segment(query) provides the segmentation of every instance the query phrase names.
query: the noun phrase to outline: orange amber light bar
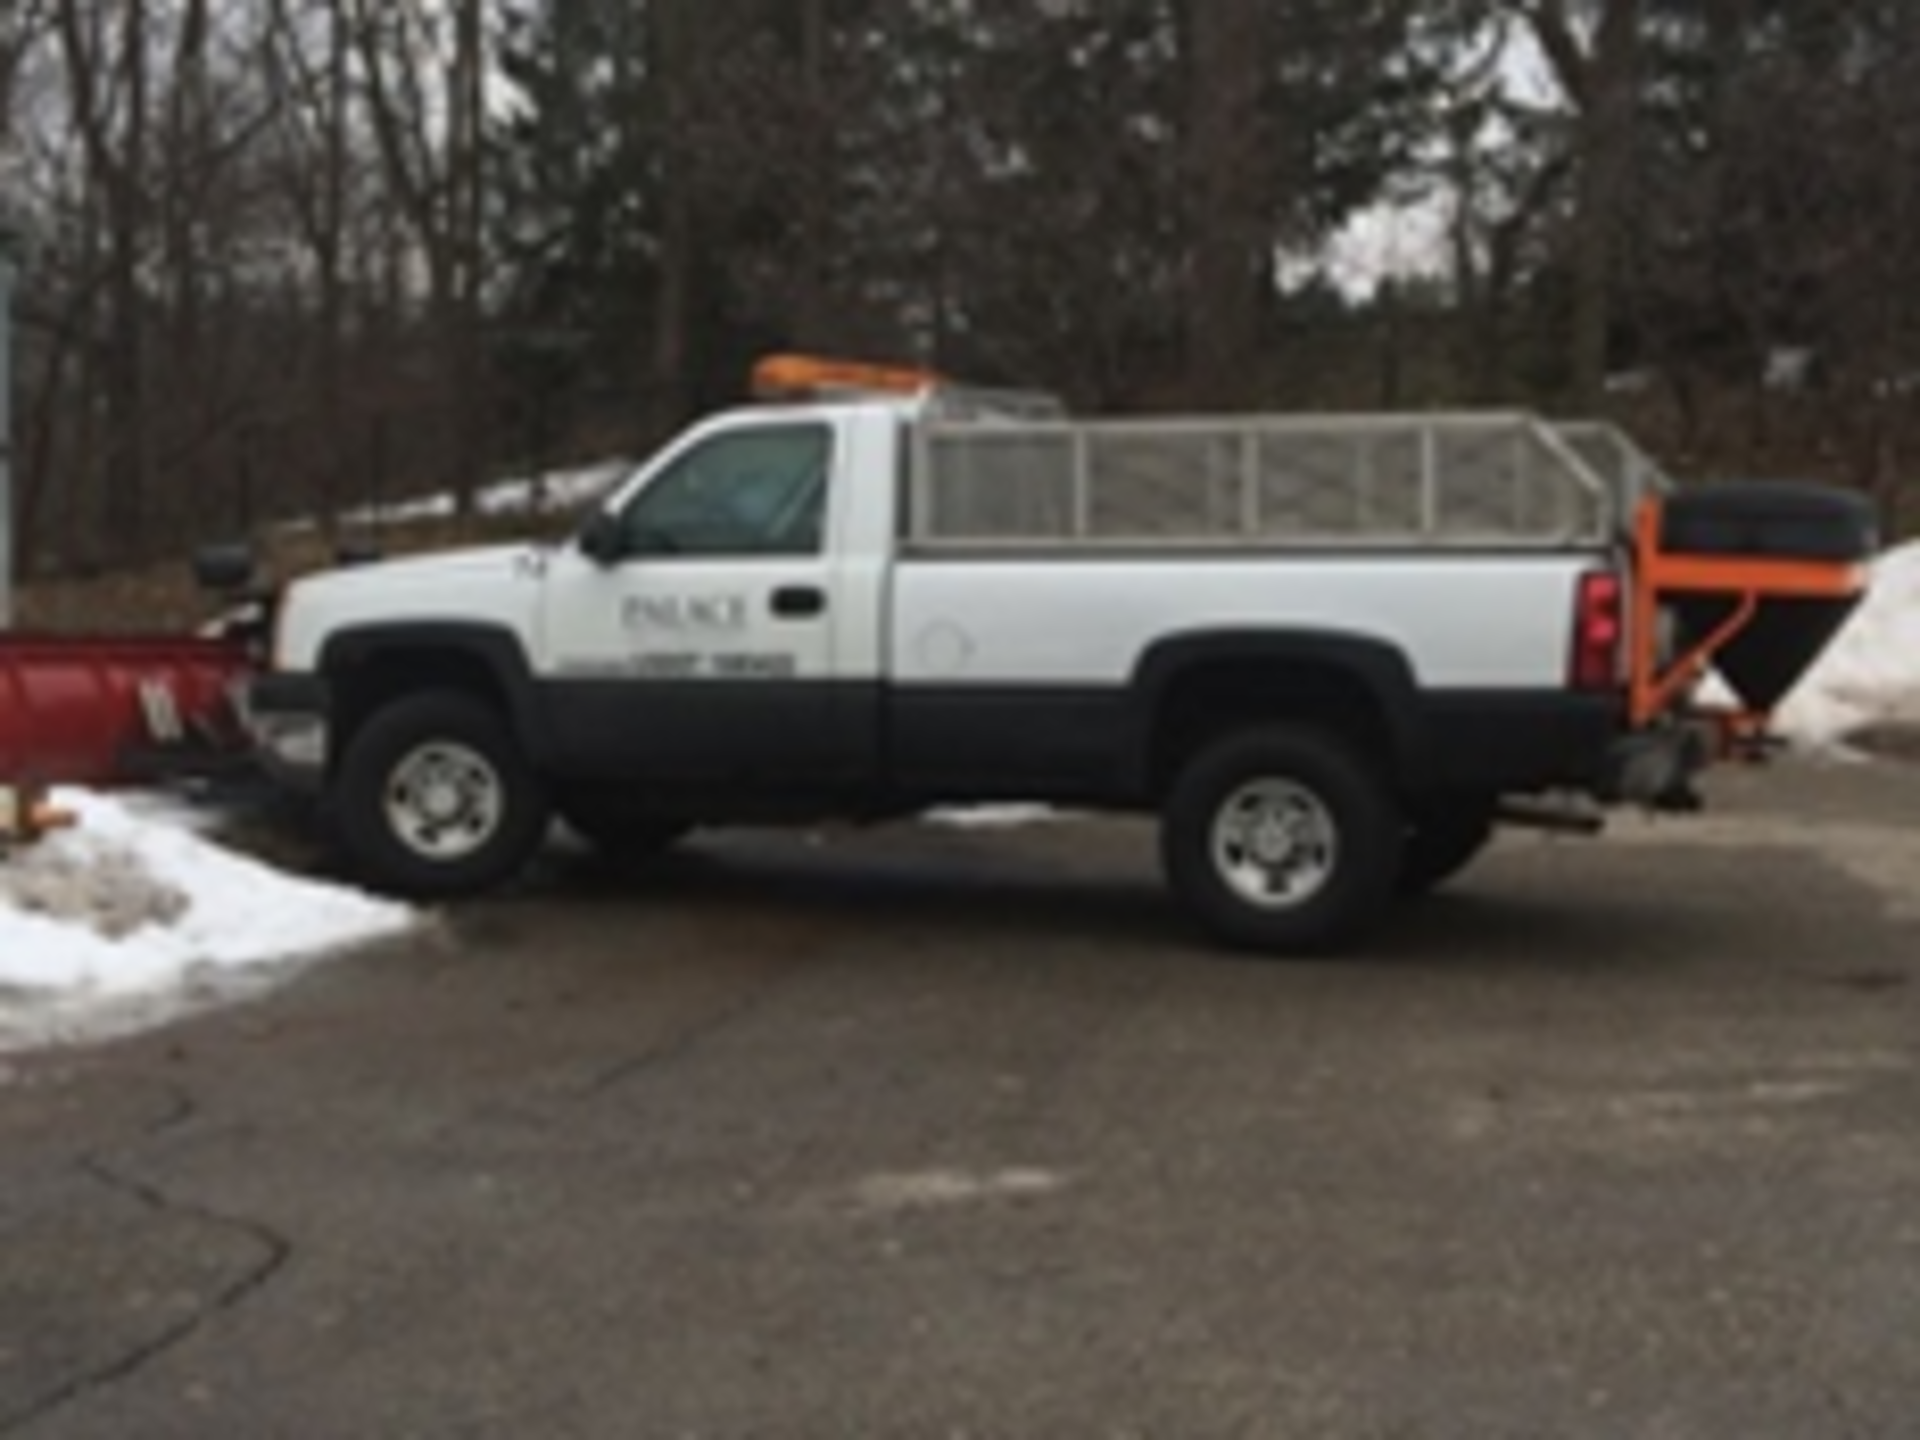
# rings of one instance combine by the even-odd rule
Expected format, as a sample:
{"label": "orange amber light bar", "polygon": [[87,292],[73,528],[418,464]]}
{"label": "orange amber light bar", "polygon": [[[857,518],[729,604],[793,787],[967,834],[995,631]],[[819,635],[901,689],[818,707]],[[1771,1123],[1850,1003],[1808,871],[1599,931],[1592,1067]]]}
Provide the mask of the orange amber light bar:
{"label": "orange amber light bar", "polygon": [[760,399],[796,398],[832,391],[859,391],[911,395],[923,393],[940,383],[940,377],[932,371],[910,367],[899,367],[805,355],[783,354],[766,357],[755,366],[752,375],[752,391]]}

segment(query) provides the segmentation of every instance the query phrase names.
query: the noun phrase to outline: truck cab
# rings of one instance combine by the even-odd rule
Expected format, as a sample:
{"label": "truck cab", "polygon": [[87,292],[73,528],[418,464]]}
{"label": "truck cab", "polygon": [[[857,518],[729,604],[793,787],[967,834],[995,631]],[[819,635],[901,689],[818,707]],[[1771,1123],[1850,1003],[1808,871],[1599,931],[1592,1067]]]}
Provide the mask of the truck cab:
{"label": "truck cab", "polygon": [[317,706],[275,703],[299,684],[262,682],[254,708],[283,774],[311,788],[325,784],[335,744],[389,694],[396,671],[484,678],[549,764],[572,775],[691,786],[703,781],[763,784],[799,777],[832,789],[872,779],[888,550],[907,413],[903,406],[865,405],[754,408],[718,416],[690,431],[615,487],[568,541],[546,547],[500,547],[325,574],[296,582],[282,603],[272,668],[280,676],[327,680],[324,724]]}

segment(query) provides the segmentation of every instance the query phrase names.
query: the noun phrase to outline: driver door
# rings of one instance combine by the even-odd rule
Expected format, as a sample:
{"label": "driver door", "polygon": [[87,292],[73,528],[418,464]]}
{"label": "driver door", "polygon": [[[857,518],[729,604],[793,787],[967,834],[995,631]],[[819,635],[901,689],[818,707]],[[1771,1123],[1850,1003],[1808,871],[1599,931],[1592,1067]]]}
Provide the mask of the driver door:
{"label": "driver door", "polygon": [[615,510],[619,543],[596,559],[576,548],[564,553],[549,578],[546,635],[555,737],[563,766],[584,775],[688,785],[748,781],[782,784],[831,781],[858,763],[857,744],[837,722],[834,640],[834,571],[825,542],[835,513],[836,436],[831,424],[787,419],[760,424],[735,422],[681,450]]}

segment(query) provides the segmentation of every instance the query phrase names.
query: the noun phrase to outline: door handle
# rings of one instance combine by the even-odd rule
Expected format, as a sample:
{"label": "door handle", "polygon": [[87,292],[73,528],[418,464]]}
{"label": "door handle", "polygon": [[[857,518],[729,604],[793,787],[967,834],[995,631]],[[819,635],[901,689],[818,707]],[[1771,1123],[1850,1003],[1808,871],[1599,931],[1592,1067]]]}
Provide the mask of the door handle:
{"label": "door handle", "polygon": [[827,597],[825,591],[815,586],[783,586],[774,590],[771,599],[771,610],[775,617],[785,619],[805,619],[820,616],[827,609]]}

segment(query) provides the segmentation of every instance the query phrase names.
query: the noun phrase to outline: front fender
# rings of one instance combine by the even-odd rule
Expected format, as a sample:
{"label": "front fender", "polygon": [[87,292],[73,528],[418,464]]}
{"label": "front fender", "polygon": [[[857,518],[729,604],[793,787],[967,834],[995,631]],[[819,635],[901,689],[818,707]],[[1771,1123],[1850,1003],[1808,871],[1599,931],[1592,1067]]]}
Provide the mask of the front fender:
{"label": "front fender", "polygon": [[329,681],[341,735],[350,732],[373,706],[392,693],[434,688],[480,689],[501,706],[526,752],[540,762],[552,752],[551,726],[541,704],[532,666],[518,635],[497,625],[451,622],[417,622],[352,627],[331,635],[321,648],[319,670]]}

